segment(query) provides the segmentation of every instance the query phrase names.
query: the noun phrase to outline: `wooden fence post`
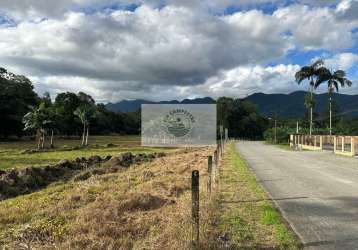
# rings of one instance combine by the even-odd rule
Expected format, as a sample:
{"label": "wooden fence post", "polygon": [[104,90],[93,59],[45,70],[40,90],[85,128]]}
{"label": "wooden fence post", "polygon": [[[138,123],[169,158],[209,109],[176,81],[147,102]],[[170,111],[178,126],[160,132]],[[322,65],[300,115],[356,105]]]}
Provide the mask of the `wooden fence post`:
{"label": "wooden fence post", "polygon": [[353,136],[351,136],[351,155],[354,156],[355,156],[355,141]]}
{"label": "wooden fence post", "polygon": [[216,171],[218,168],[218,152],[216,149],[214,152],[214,160]]}
{"label": "wooden fence post", "polygon": [[212,187],[213,171],[212,166],[213,168],[212,160],[212,156],[208,156],[208,172],[207,185],[207,189],[208,199],[212,198],[211,197]]}
{"label": "wooden fence post", "polygon": [[214,156],[211,156],[212,172],[212,182],[213,184],[211,185],[215,186],[216,180],[216,170],[217,172],[215,161],[215,153],[214,151]]}
{"label": "wooden fence post", "polygon": [[336,152],[337,146],[337,138],[335,135],[333,138],[333,142],[334,152]]}
{"label": "wooden fence post", "polygon": [[320,150],[323,150],[323,136],[321,136],[319,137],[320,141]]}
{"label": "wooden fence post", "polygon": [[[217,142],[217,146],[215,152],[216,150],[217,154],[219,154],[219,142]],[[218,155],[216,156],[218,157]]]}
{"label": "wooden fence post", "polygon": [[345,138],[343,135],[341,140],[342,144],[342,152],[346,151],[345,150]]}
{"label": "wooden fence post", "polygon": [[221,145],[222,148],[221,149],[221,158],[223,156],[224,148],[224,143],[222,140]]}
{"label": "wooden fence post", "polygon": [[195,249],[199,246],[199,171],[197,170],[193,170],[195,171],[192,171],[192,217],[192,244]]}

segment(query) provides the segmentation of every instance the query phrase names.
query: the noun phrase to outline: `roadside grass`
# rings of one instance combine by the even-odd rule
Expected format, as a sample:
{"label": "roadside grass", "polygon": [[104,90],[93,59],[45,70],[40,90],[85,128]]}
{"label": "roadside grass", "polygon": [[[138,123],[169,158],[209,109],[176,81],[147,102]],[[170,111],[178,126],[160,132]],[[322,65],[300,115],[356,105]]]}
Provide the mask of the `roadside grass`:
{"label": "roadside grass", "polygon": [[89,157],[94,155],[98,155],[102,157],[109,155],[116,155],[123,152],[144,153],[168,151],[174,150],[169,148],[156,148],[140,147],[140,138],[137,136],[94,136],[90,138],[90,143],[89,147],[65,151],[66,148],[78,146],[80,144],[80,140],[68,139],[55,140],[55,147],[53,151],[47,152],[26,153],[25,150],[36,148],[36,141],[22,141],[0,142],[0,169],[15,168],[19,168],[27,166],[34,166],[57,163],[59,161],[63,159],[73,160],[77,157]]}
{"label": "roadside grass", "polygon": [[292,150],[289,144],[287,143],[282,143],[276,144],[272,142],[266,141],[263,142],[267,145],[271,145],[277,147],[281,149],[292,151]]}
{"label": "roadside grass", "polygon": [[223,164],[220,169],[219,192],[217,204],[219,209],[217,215],[220,219],[216,231],[216,235],[227,240],[226,242],[222,242],[221,245],[229,245],[230,249],[298,249],[298,244],[293,234],[286,226],[283,219],[269,199],[267,195],[248,168],[245,162],[235,150],[234,143],[231,142],[227,147],[227,151],[223,160]]}

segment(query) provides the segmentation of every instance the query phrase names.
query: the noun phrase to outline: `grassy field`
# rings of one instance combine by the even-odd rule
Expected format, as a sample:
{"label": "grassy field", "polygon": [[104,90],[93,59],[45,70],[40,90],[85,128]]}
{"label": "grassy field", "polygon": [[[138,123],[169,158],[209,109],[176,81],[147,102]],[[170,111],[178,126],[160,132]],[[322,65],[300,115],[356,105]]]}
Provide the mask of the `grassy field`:
{"label": "grassy field", "polygon": [[86,148],[81,148],[74,150],[67,150],[80,145],[80,140],[68,139],[63,139],[55,140],[55,149],[51,152],[47,152],[27,153],[26,150],[32,149],[36,148],[36,141],[22,141],[0,142],[0,169],[15,168],[30,166],[42,165],[55,163],[63,159],[73,160],[77,157],[87,157],[95,155],[98,155],[102,157],[109,155],[116,155],[122,152],[130,151],[134,153],[147,152],[167,151],[172,149],[169,149],[140,147],[140,136],[92,136],[89,141],[90,145]]}
{"label": "grassy field", "polygon": [[[209,202],[206,188],[207,174],[207,157],[213,154],[213,148],[176,149],[144,148],[139,146],[138,137],[94,137],[90,148],[70,151],[62,151],[62,147],[57,147],[57,151],[29,154],[23,154],[22,150],[33,147],[33,142],[8,142],[1,145],[2,162],[4,166],[40,164],[55,162],[61,159],[71,159],[79,156],[102,155],[117,155],[123,151],[141,152],[165,151],[167,155],[150,162],[136,164],[116,173],[95,174],[84,180],[73,178],[54,182],[48,186],[28,194],[0,201],[0,249],[61,249],[191,249],[191,171],[195,169],[200,171],[200,249],[224,249],[225,244],[229,244],[230,249],[254,249],[258,248],[279,249],[296,249],[296,243],[291,233],[286,228],[281,218],[240,157],[234,150],[233,144],[228,145],[224,157],[220,162],[220,180]],[[56,144],[76,145],[78,141],[63,140]],[[104,168],[110,167],[107,162],[97,168]],[[116,144],[107,148],[108,143]],[[227,242],[219,239],[224,238],[228,238]]]}
{"label": "grassy field", "polygon": [[[201,177],[205,179],[207,155],[212,154],[212,149],[204,148],[203,149],[175,150],[168,153],[166,157],[155,159],[154,161],[133,166],[121,172],[95,175],[85,181],[58,181],[39,191],[9,199],[0,202],[0,246],[5,246],[9,249],[143,249],[189,249],[191,232],[190,209],[191,204],[190,179],[192,169],[200,169]],[[205,192],[201,192],[201,206],[205,206]],[[207,214],[203,208],[201,215],[204,223]],[[205,181],[201,185],[201,190],[205,190]],[[202,227],[202,234],[205,235],[205,227]]]}

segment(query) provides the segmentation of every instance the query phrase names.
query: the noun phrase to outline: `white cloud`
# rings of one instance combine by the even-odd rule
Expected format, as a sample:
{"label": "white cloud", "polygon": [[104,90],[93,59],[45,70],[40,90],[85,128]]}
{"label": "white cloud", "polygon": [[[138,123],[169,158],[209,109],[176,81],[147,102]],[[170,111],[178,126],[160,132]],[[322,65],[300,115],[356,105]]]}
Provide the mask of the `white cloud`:
{"label": "white cloud", "polygon": [[116,11],[110,14],[99,13],[94,15],[85,15],[81,13],[67,12],[63,19],[59,20],[53,19],[46,20],[39,23],[23,22],[16,27],[0,29],[0,34],[3,38],[0,42],[0,64],[15,64],[28,74],[41,77],[50,76],[84,77],[90,80],[113,81],[118,81],[118,89],[124,82],[134,82],[138,85],[162,85],[173,86],[202,84],[208,77],[215,75],[219,71],[250,63],[262,63],[285,55],[290,46],[289,41],[280,37],[281,28],[275,26],[275,20],[257,11],[236,14],[230,17],[218,17],[205,14],[199,14],[190,9],[182,7],[167,6],[159,10],[143,5],[134,12],[122,11]]}
{"label": "white cloud", "polygon": [[337,70],[339,69],[347,71],[348,70],[352,68],[358,61],[358,55],[353,53],[342,53],[340,54],[334,55],[334,56],[330,58],[325,60],[325,63],[326,67],[330,68],[333,70]]}
{"label": "white cloud", "polygon": [[226,70],[221,72],[217,75],[208,79],[203,85],[197,86],[193,89],[187,90],[193,93],[204,93],[207,95],[217,97],[223,96],[238,97],[245,97],[245,96],[256,92],[273,93],[288,93],[302,88],[295,83],[294,78],[294,74],[301,67],[298,65],[287,65],[279,64],[281,65],[265,67],[257,65],[240,66],[230,70]]}
{"label": "white cloud", "polygon": [[302,46],[305,50],[320,49],[331,49],[338,50],[350,47],[354,45],[355,41],[351,30],[358,25],[348,22],[338,21],[333,9],[327,7],[321,8],[312,8],[302,5],[292,5],[278,10],[272,15],[281,21],[282,26],[292,33],[293,42],[298,46]]}
{"label": "white cloud", "polygon": [[[242,0],[206,1],[150,0],[133,11],[118,10],[114,11],[98,11],[92,14],[80,13],[81,8],[91,7],[99,10],[98,5],[140,3],[144,1],[90,0],[38,1],[2,0],[1,11],[16,17],[19,25],[12,27],[0,27],[0,66],[17,70],[14,72],[31,76],[39,92],[48,91],[55,93],[62,91],[85,91],[102,101],[114,101],[125,98],[143,98],[160,99],[181,98],[208,95],[214,96],[227,95],[243,96],[257,91],[272,92],[289,92],[299,88],[292,83],[294,73],[299,65],[279,65],[271,67],[261,66],[286,57],[288,51],[293,48],[306,50],[327,49],[338,53],[356,43],[352,29],[358,27],[355,22],[341,17],[352,5],[344,7],[342,2],[336,9],[325,7],[312,7],[296,4],[277,9],[272,15],[258,10],[241,11],[230,15],[216,15],[206,9],[215,9],[220,10],[231,5],[251,5],[252,1]],[[330,60],[341,68],[346,68],[358,62],[355,54],[343,53]],[[161,8],[156,8],[160,2],[169,4]],[[259,2],[281,2],[276,0],[259,0]]]}
{"label": "white cloud", "polygon": [[354,20],[358,20],[358,0],[343,0],[337,5],[336,9],[336,13],[339,18]]}

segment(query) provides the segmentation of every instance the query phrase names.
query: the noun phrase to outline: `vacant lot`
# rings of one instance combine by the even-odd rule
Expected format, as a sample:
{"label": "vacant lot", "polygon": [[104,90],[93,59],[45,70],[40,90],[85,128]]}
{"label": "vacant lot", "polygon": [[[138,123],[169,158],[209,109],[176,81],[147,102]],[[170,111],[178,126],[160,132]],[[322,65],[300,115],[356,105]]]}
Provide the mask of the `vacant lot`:
{"label": "vacant lot", "polygon": [[190,240],[190,171],[195,168],[204,169],[206,156],[209,152],[205,149],[195,152],[177,152],[163,158],[158,158],[152,162],[129,167],[120,172],[100,175],[94,175],[83,181],[57,182],[38,192],[3,201],[0,204],[0,242],[16,250],[19,246],[43,249],[63,248],[80,249],[139,249],[144,247],[152,249],[164,248],[169,249],[171,245],[175,245],[179,249],[184,249]]}
{"label": "vacant lot", "polygon": [[102,157],[109,155],[114,155],[122,152],[126,152],[130,151],[135,153],[146,152],[156,152],[166,150],[170,150],[172,149],[150,148],[146,148],[140,147],[140,136],[94,136],[90,138],[90,143],[89,147],[83,148],[78,147],[81,143],[80,139],[63,139],[55,140],[55,148],[49,152],[40,152],[34,153],[28,152],[32,149],[36,149],[36,141],[28,141],[30,140],[7,142],[0,142],[0,169],[5,169],[9,168],[48,164],[57,162],[63,159],[67,159],[71,160],[80,157],[89,157],[94,155],[98,155]]}
{"label": "vacant lot", "polygon": [[[220,164],[219,183],[215,187],[211,201],[208,200],[206,187],[207,177],[207,160],[209,155],[213,155],[214,147],[185,149],[143,148],[139,146],[138,137],[95,137],[91,146],[85,149],[64,150],[59,146],[52,152],[31,153],[22,151],[33,147],[34,142],[10,143],[2,144],[2,154],[7,158],[0,158],[5,166],[19,166],[23,173],[44,171],[30,171],[24,166],[35,165],[46,165],[66,158],[71,160],[83,156],[87,158],[94,155],[104,156],[111,155],[111,159],[83,168],[82,162],[71,161],[63,178],[59,176],[44,186],[40,186],[27,190],[27,194],[14,196],[0,201],[0,245],[10,249],[191,249],[191,170],[200,170],[200,249],[251,248],[295,248],[296,244],[291,233],[287,230],[278,214],[248,169],[245,163],[235,151],[233,142],[229,145]],[[63,140],[57,142],[73,146],[77,145],[78,141]],[[128,154],[123,155],[124,151],[137,154],[137,158]],[[154,152],[164,152],[164,154],[151,154]],[[51,164],[47,169],[57,166]],[[127,161],[131,156],[133,161]]]}

